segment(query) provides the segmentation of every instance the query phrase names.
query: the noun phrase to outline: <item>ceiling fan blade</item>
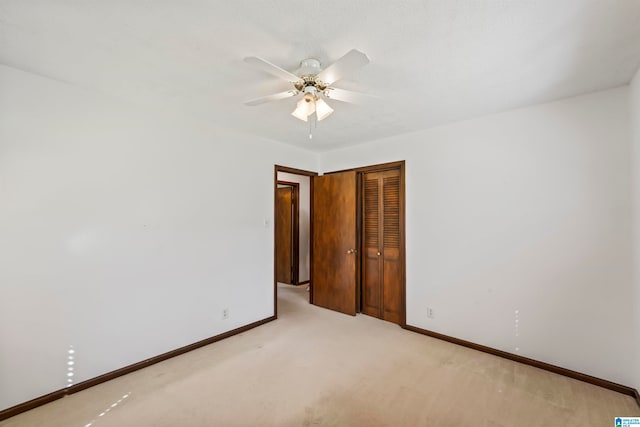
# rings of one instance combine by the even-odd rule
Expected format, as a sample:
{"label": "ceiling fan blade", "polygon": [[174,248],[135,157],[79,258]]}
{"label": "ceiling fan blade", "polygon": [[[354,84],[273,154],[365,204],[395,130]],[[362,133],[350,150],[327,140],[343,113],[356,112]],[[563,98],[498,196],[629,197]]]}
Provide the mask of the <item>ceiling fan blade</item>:
{"label": "ceiling fan blade", "polygon": [[243,59],[245,62],[284,80],[291,82],[296,82],[301,79],[294,74],[287,71],[269,62],[264,59],[257,57],[247,57]]}
{"label": "ceiling fan blade", "polygon": [[250,100],[244,102],[244,104],[250,106],[254,106],[269,102],[278,100],[294,96],[299,92],[295,90],[286,91],[265,96]]}
{"label": "ceiling fan blade", "polygon": [[360,104],[368,102],[378,98],[377,96],[341,89],[329,87],[323,92],[327,98],[344,102]]}
{"label": "ceiling fan blade", "polygon": [[352,49],[342,57],[318,74],[317,78],[326,84],[329,85],[341,79],[350,73],[360,68],[369,63],[369,59],[366,54],[356,49]]}
{"label": "ceiling fan blade", "polygon": [[254,106],[269,102],[287,98],[292,97],[299,93],[297,90],[291,90],[287,91],[281,92],[257,98],[250,100],[244,102],[244,104],[250,106]]}

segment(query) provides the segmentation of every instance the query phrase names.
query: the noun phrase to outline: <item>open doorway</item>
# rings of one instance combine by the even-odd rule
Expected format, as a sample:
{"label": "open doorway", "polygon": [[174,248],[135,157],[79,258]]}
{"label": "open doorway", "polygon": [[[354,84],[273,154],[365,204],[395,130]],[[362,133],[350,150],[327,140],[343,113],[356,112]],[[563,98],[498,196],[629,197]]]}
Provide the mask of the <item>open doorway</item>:
{"label": "open doorway", "polygon": [[276,165],[274,182],[274,309],[277,317],[278,286],[294,286],[309,290],[309,300],[311,303],[312,291],[310,283],[311,273],[311,221],[313,181],[312,177],[318,175],[314,172],[307,171]]}

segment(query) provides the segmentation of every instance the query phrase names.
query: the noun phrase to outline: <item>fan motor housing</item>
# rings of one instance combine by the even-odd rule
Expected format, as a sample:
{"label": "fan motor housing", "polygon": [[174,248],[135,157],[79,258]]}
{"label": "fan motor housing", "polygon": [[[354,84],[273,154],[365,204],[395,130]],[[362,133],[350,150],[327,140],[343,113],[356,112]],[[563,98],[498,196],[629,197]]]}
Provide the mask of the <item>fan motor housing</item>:
{"label": "fan motor housing", "polygon": [[326,89],[327,85],[317,79],[317,75],[321,70],[321,65],[320,61],[314,58],[308,58],[301,61],[299,70],[297,72],[300,76],[300,80],[294,83],[294,87],[300,92],[309,92],[306,88],[314,87],[314,96],[316,92],[322,92]]}
{"label": "fan motor housing", "polygon": [[301,75],[298,82],[294,83],[294,87],[299,91],[302,92],[306,91],[306,88],[313,87],[318,92],[323,92],[328,86],[316,78],[316,75]]}

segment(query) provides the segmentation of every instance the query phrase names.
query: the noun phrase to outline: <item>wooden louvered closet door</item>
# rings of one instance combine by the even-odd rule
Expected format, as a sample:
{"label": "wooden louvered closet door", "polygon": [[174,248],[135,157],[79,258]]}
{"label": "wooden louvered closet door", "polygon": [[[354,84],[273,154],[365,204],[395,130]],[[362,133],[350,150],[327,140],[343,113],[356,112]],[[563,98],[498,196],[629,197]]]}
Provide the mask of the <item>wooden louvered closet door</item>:
{"label": "wooden louvered closet door", "polygon": [[400,192],[400,170],[395,169],[379,172],[364,173],[363,178],[363,221],[362,246],[363,250],[362,267],[362,312],[386,320],[396,323],[400,323],[402,306],[402,278],[400,224],[401,205]]}

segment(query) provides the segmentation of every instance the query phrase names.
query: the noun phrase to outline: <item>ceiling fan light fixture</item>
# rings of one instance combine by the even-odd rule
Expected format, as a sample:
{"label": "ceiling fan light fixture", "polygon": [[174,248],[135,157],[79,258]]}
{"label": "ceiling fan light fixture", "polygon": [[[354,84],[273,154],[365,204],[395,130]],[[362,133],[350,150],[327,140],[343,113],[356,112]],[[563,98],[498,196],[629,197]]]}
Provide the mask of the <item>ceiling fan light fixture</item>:
{"label": "ceiling fan light fixture", "polygon": [[292,113],[293,116],[297,118],[306,122],[309,116],[315,112],[315,104],[313,101],[313,97],[309,97],[305,95],[306,96],[298,101],[296,109]]}
{"label": "ceiling fan light fixture", "polygon": [[315,109],[318,120],[320,121],[324,119],[333,113],[334,110],[322,99],[320,98],[316,100],[315,105]]}
{"label": "ceiling fan light fixture", "polygon": [[297,107],[291,114],[293,116],[301,120],[306,122],[308,120],[307,116],[306,111],[301,109]]}

